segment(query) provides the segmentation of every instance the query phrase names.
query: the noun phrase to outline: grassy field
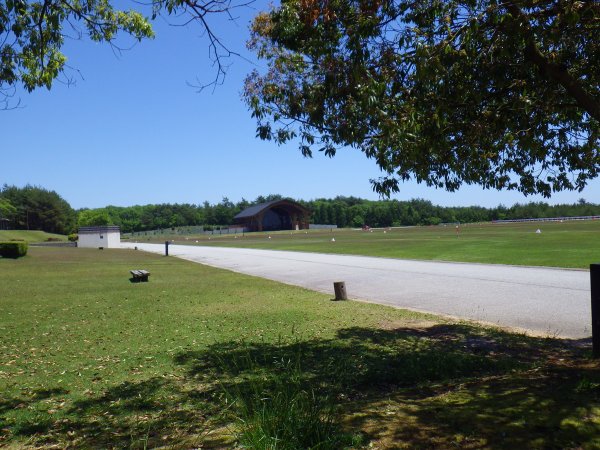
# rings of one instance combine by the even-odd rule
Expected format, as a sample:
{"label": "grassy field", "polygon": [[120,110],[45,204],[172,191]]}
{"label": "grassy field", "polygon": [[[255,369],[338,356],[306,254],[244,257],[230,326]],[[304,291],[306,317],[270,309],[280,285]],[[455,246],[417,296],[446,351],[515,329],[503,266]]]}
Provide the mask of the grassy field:
{"label": "grassy field", "polygon": [[[243,429],[254,422],[243,418],[253,407],[263,421],[267,404],[274,408],[293,386],[304,401],[327,402],[334,448],[600,448],[600,366],[589,358],[589,343],[533,338],[376,305],[353,302],[333,302],[325,295],[183,261],[134,251],[63,248],[31,248],[27,257],[0,262],[0,446],[59,448],[229,448],[244,440]],[[130,283],[129,269],[144,268],[152,272],[149,283]],[[290,414],[291,423],[299,423],[297,411],[274,411],[269,420]],[[278,448],[308,448],[309,444],[287,445],[283,440]]]}
{"label": "grassy field", "polygon": [[[242,235],[189,236],[170,232],[159,236],[135,235],[130,240],[163,242],[167,239],[174,239],[176,243],[207,245],[216,245],[270,249],[351,254],[400,258],[505,264],[578,268],[589,268],[590,263],[600,262],[600,221],[568,221],[563,223],[557,222],[501,224],[469,224],[460,226],[458,234],[454,226],[441,226],[400,228],[367,232],[351,230],[282,232],[272,233],[253,233]],[[538,228],[542,233],[535,233]]]}
{"label": "grassy field", "polygon": [[0,230],[0,241],[4,241],[19,240],[29,242],[47,242],[48,240],[63,241],[67,241],[67,236],[49,233],[43,231],[17,230]]}

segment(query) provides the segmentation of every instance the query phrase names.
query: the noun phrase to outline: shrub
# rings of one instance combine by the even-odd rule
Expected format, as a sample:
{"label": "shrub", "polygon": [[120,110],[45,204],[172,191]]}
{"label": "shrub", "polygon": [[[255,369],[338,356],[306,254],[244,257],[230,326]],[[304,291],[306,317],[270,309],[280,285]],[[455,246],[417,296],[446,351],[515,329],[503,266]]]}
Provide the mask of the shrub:
{"label": "shrub", "polygon": [[73,233],[68,235],[68,239],[70,242],[74,242],[78,240],[78,235],[77,233]]}
{"label": "shrub", "polygon": [[28,246],[27,242],[0,242],[0,256],[6,258],[18,258],[27,255]]}

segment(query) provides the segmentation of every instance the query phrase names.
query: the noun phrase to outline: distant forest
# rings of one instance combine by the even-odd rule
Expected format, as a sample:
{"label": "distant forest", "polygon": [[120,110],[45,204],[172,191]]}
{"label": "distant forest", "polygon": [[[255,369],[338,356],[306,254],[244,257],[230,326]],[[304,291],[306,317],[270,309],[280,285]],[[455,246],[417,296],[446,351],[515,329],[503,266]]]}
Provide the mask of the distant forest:
{"label": "distant forest", "polygon": [[[103,208],[75,210],[56,192],[28,185],[23,188],[4,185],[0,192],[0,218],[8,219],[10,228],[38,230],[66,234],[76,231],[78,226],[106,225],[119,225],[123,233],[191,226],[211,227],[232,225],[234,216],[249,206],[283,198],[279,195],[260,196],[252,201],[242,200],[236,204],[225,198],[217,205],[206,202],[199,204],[158,204],[126,207],[108,206]],[[340,227],[360,227],[364,225],[375,227],[423,225],[436,225],[442,223],[467,223],[506,219],[512,219],[600,215],[600,204],[587,203],[583,198],[574,204],[550,205],[544,202],[534,202],[507,207],[502,205],[492,208],[476,206],[460,207],[445,207],[434,205],[429,201],[421,199],[403,200],[367,200],[354,197],[339,196],[333,199],[319,199],[308,201],[290,199],[307,207],[313,212],[311,223],[320,224],[334,224]]]}

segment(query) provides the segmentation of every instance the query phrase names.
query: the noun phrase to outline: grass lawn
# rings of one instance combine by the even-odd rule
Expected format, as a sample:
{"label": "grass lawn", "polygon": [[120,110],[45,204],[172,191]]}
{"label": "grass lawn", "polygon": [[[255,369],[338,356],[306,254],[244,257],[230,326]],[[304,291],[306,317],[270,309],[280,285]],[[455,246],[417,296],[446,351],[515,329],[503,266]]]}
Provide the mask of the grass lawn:
{"label": "grass lawn", "polygon": [[58,241],[67,241],[67,236],[49,233],[43,231],[17,230],[0,230],[0,241],[5,241],[18,240],[30,242],[45,242],[49,240]]}
{"label": "grass lawn", "polygon": [[[243,235],[202,236],[178,234],[172,231],[159,235],[136,234],[130,240],[163,242],[167,239],[174,239],[176,243],[212,245],[363,255],[428,260],[436,260],[576,268],[589,268],[590,263],[600,262],[600,220],[590,221],[579,221],[532,223],[490,224],[467,224],[461,226],[458,235],[454,226],[440,226],[400,228],[367,232],[346,229],[330,231],[311,230],[307,232],[250,233]],[[536,234],[538,228],[542,233]]]}
{"label": "grass lawn", "polygon": [[[528,337],[367,303],[330,301],[330,296],[184,261],[135,251],[64,248],[30,248],[28,256],[20,259],[0,259],[0,447],[87,448],[232,448],[240,437],[239,402],[232,403],[236,393],[256,392],[259,403],[269,400],[283,379],[335,407],[335,427],[347,447],[396,448],[600,448],[600,365],[589,359],[589,344]],[[148,269],[152,274],[148,283],[130,283],[129,269]]]}

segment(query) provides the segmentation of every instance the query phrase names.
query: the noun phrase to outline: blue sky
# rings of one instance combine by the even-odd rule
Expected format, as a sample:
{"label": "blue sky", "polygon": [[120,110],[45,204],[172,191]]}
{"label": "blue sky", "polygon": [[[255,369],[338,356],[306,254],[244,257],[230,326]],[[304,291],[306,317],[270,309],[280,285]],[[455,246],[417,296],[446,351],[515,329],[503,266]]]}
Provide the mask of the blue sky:
{"label": "blue sky", "polygon": [[[51,91],[39,90],[31,94],[21,93],[21,108],[0,112],[0,129],[3,135],[0,162],[0,184],[23,186],[28,183],[56,191],[75,208],[156,203],[217,203],[225,196],[234,201],[275,193],[304,200],[341,195],[377,199],[368,180],[381,175],[376,165],[357,150],[344,149],[333,160],[317,153],[313,159],[304,159],[293,144],[281,147],[255,138],[255,123],[240,97],[244,76],[259,64],[233,57],[225,85],[199,93],[190,84],[210,81],[216,72],[209,59],[207,42],[198,26],[174,27],[159,19],[155,24],[156,38],[137,45],[117,56],[108,45],[84,41],[69,41],[65,48],[71,66],[80,71],[82,77],[72,72],[77,82],[74,87],[56,83]],[[492,206],[543,199],[539,197],[525,197],[515,192],[486,191],[472,186],[450,193],[410,182],[403,185],[397,199],[424,198],[441,205],[473,205]],[[231,48],[253,59],[245,50],[248,23],[257,10],[240,11],[240,18],[234,23],[219,18],[213,26]],[[600,180],[595,180],[585,191],[555,194],[549,203],[569,203],[581,198],[596,202],[600,200]]]}

